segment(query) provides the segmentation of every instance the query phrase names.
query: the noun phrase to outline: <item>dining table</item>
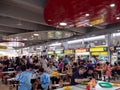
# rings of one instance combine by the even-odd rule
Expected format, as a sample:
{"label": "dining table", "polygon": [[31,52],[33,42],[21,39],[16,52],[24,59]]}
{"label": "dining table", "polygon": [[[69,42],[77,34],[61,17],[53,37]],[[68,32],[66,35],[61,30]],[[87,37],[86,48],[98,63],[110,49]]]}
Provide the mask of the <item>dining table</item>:
{"label": "dining table", "polygon": [[[118,87],[112,86],[114,87],[108,88],[102,88],[98,83],[103,81],[99,81],[96,85],[95,89],[93,90],[120,90],[120,86]],[[71,89],[69,90],[86,90],[86,85],[85,85],[77,84],[79,85],[71,86]],[[57,90],[65,90],[63,86],[63,88],[54,89]],[[112,84],[112,83],[111,82],[111,84]]]}

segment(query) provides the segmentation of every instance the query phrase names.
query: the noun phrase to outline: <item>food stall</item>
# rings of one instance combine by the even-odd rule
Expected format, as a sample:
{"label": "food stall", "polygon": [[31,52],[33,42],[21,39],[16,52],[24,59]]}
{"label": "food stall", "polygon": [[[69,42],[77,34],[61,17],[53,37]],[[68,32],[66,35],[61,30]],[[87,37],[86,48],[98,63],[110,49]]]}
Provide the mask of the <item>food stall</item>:
{"label": "food stall", "polygon": [[48,51],[47,54],[49,58],[52,58],[50,57],[56,53],[53,51]]}
{"label": "food stall", "polygon": [[74,57],[75,55],[74,50],[72,49],[66,49],[68,50],[64,50],[64,55],[69,55],[67,56]]}
{"label": "food stall", "polygon": [[89,60],[90,52],[89,53],[87,48],[78,48],[80,49],[76,49],[75,52],[75,58],[76,60],[79,55],[81,59],[84,60]]}
{"label": "food stall", "polygon": [[108,58],[108,48],[106,47],[92,47],[91,49],[90,47],[90,52],[91,56],[94,56],[98,58],[98,60],[104,63],[104,62],[109,61]]}
{"label": "food stall", "polygon": [[115,50],[116,55],[117,53],[116,57],[117,55],[117,61],[120,61],[120,46],[115,46],[114,48]]}
{"label": "food stall", "polygon": [[58,58],[64,56],[63,50],[56,50],[55,53],[56,58],[58,61]]}

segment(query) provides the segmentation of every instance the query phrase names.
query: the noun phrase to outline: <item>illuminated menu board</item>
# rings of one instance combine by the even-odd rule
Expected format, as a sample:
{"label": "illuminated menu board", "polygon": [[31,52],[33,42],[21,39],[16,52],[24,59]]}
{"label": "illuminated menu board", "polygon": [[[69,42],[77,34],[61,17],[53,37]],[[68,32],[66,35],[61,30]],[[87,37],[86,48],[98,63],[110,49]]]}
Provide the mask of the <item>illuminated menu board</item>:
{"label": "illuminated menu board", "polygon": [[108,55],[108,52],[91,52],[91,55]]}
{"label": "illuminated menu board", "polygon": [[64,54],[72,54],[73,52],[73,50],[64,50]]}
{"label": "illuminated menu board", "polygon": [[90,24],[94,26],[95,25],[97,25],[105,22],[104,18],[101,18],[97,19],[93,21],[90,22]]}
{"label": "illuminated menu board", "polygon": [[87,49],[86,48],[80,48],[82,49],[77,49],[76,48],[75,53],[80,53],[87,52]]}
{"label": "illuminated menu board", "polygon": [[51,55],[55,54],[54,53],[54,51],[50,51],[46,54]]}
{"label": "illuminated menu board", "polygon": [[7,49],[7,47],[5,46],[0,46],[0,49]]}
{"label": "illuminated menu board", "polygon": [[105,47],[92,47],[94,48],[90,48],[90,52],[95,52],[100,51],[98,52],[103,51],[107,51],[107,48]]}

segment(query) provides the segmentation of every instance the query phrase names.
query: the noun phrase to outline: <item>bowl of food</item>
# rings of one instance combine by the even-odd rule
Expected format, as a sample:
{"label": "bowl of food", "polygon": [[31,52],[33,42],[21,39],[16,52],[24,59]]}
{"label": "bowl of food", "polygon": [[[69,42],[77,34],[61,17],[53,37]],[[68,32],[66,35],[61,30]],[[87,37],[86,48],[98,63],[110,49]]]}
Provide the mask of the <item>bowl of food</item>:
{"label": "bowl of food", "polygon": [[53,76],[58,76],[60,74],[58,72],[54,72],[50,75]]}
{"label": "bowl of food", "polygon": [[64,86],[64,88],[63,86],[64,90],[71,90],[72,88],[72,86]]}

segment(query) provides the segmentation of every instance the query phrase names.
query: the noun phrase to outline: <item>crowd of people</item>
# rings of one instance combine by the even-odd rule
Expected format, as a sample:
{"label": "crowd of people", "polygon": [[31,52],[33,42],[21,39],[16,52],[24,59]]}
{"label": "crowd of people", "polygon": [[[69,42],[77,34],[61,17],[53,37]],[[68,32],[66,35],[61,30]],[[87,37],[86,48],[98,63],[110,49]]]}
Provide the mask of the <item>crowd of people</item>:
{"label": "crowd of people", "polygon": [[[21,58],[19,57],[8,59],[8,57],[0,58],[0,73],[2,80],[3,83],[5,84],[9,83],[7,81],[7,79],[15,77],[18,82],[18,86],[17,89],[20,90],[37,90],[52,89],[57,88],[54,86],[59,85],[59,87],[63,87],[65,85],[76,85],[83,82],[88,82],[93,78],[99,80],[106,80],[110,81],[111,79],[117,75],[120,75],[120,63],[118,62],[117,61],[114,65],[110,65],[109,61],[104,64],[97,61],[93,63],[93,61],[89,60],[81,60],[79,56],[77,61],[74,61],[74,58],[67,55],[66,55],[63,57],[61,57],[57,60],[56,60],[54,55],[52,55],[51,58],[47,58],[47,56],[24,56]],[[3,72],[7,72],[12,68],[15,73],[7,74],[1,73]],[[52,76],[52,72],[53,73],[56,72],[63,74],[64,75],[56,75]]]}

